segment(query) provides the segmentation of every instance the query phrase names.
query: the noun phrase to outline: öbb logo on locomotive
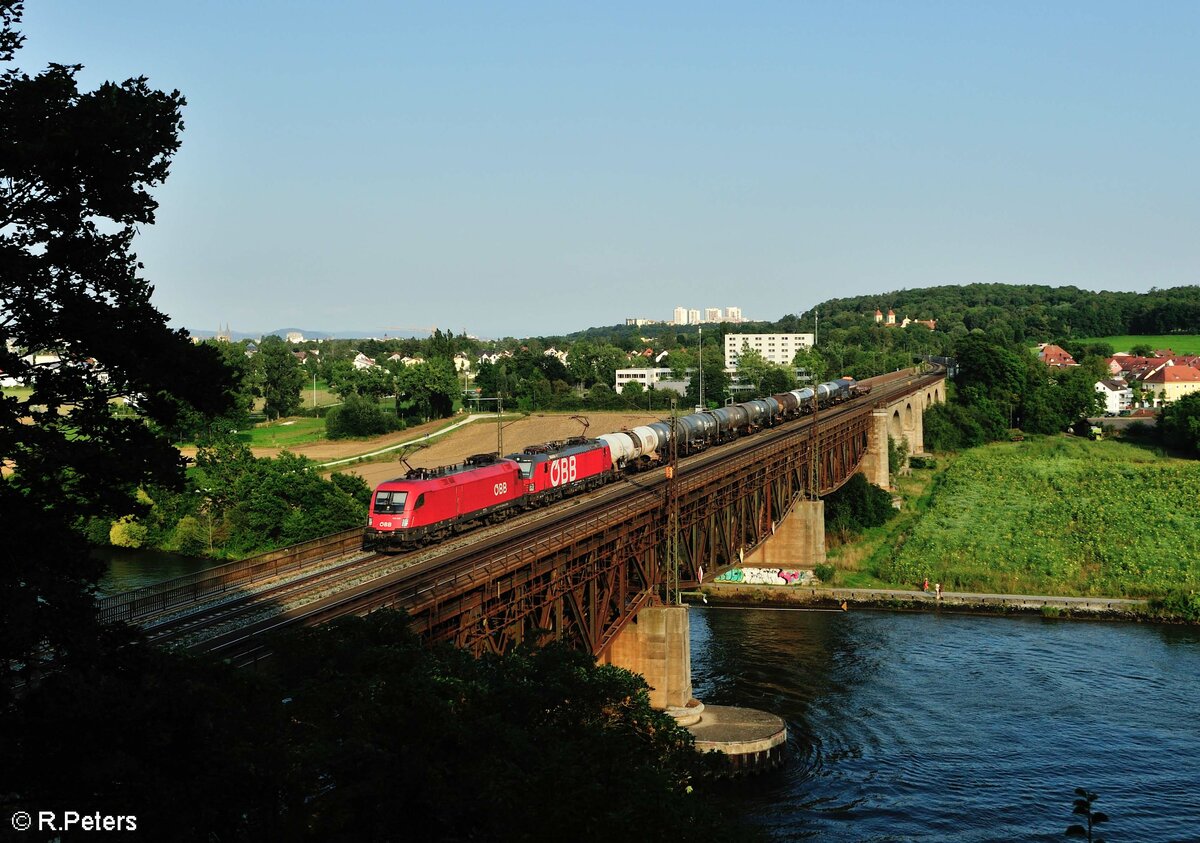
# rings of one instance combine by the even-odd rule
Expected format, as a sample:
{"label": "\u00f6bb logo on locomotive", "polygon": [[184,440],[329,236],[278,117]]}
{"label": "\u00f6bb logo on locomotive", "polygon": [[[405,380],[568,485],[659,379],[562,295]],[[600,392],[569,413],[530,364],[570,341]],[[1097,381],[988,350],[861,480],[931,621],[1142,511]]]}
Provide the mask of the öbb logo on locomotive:
{"label": "\u00f6bb logo on locomotive", "polygon": [[556,487],[568,483],[575,482],[577,478],[577,464],[576,457],[573,455],[563,459],[554,460],[550,465],[550,485]]}
{"label": "\u00f6bb logo on locomotive", "polygon": [[527,447],[523,452],[500,457],[490,454],[474,455],[458,465],[410,470],[405,476],[381,483],[373,494],[364,540],[365,549],[401,550],[427,544],[478,524],[492,523],[512,515],[603,484],[626,474],[659,466],[669,461],[672,444],[682,457],[870,392],[870,387],[860,387],[853,378],[845,377],[816,386],[688,415],[589,438],[577,438]]}

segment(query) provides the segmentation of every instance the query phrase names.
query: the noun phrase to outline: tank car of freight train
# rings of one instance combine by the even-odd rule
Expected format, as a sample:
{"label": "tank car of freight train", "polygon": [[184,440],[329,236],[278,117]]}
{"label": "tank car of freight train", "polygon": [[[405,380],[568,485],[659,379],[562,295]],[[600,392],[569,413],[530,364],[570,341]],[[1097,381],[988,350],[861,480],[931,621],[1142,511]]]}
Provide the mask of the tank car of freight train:
{"label": "tank car of freight train", "polygon": [[792,391],[790,394],[795,397],[798,403],[798,410],[800,414],[809,414],[813,412],[814,408],[814,399],[815,393],[813,388],[805,387],[806,388]]}
{"label": "tank car of freight train", "polygon": [[733,404],[706,412],[716,420],[717,426],[716,442],[723,442],[730,441],[737,436],[739,432],[744,432],[749,427],[749,414],[745,406],[741,404]]}
{"label": "tank car of freight train", "polygon": [[835,385],[835,403],[847,400],[855,396],[854,388],[855,382],[853,378],[847,377],[842,377],[831,383]]}
{"label": "tank car of freight train", "polygon": [[751,431],[772,425],[779,419],[781,406],[775,398],[768,398],[751,400],[740,405],[745,409],[748,415],[748,423]]}
{"label": "tank car of freight train", "polygon": [[686,415],[676,419],[677,450],[680,455],[684,455],[697,452],[717,442],[718,432],[718,424],[716,418],[710,413],[706,411]]}
{"label": "tank car of freight train", "polygon": [[778,406],[780,419],[790,419],[795,417],[800,414],[801,410],[800,401],[796,391],[773,395],[772,398]]}
{"label": "tank car of freight train", "polygon": [[414,469],[404,477],[382,483],[376,489],[371,502],[368,525],[364,535],[364,548],[400,549],[437,540],[474,522],[499,515],[513,508],[524,495],[518,463],[486,454],[468,458],[463,464],[430,469]]}
{"label": "tank car of freight train", "polygon": [[506,458],[517,463],[525,497],[523,502],[527,507],[559,498],[566,494],[598,487],[612,477],[614,470],[610,449],[607,443],[599,439],[576,438],[571,440],[527,447],[522,453],[510,455]]}
{"label": "tank car of freight train", "polygon": [[818,385],[815,389],[819,406],[824,407],[838,403],[849,398],[849,394],[844,385],[839,381],[830,381]]}
{"label": "tank car of freight train", "polygon": [[652,426],[639,426],[614,433],[602,434],[599,438],[610,448],[611,462],[614,469],[634,471],[641,470],[662,460],[659,453],[660,431]]}

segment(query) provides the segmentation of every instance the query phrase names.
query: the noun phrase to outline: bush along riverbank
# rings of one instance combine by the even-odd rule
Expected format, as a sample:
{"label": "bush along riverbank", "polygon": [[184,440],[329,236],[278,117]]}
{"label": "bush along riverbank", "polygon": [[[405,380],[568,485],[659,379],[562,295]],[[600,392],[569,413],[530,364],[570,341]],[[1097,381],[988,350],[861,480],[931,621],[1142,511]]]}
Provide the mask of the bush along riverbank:
{"label": "bush along riverbank", "polygon": [[[896,480],[902,508],[895,519],[848,537],[843,530],[829,536],[829,565],[822,585],[860,594],[853,601],[885,607],[900,601],[908,608],[932,608],[937,603],[919,590],[924,582],[941,583],[947,593],[942,608],[1035,612],[1050,616],[1098,615],[1093,609],[1050,598],[1092,598],[1096,604],[1114,603],[1100,615],[1200,622],[1200,519],[1196,518],[1196,501],[1200,500],[1200,462],[1169,457],[1157,449],[1113,441],[1093,442],[1062,435],[993,444],[954,454],[938,455],[931,468],[917,468]],[[848,596],[832,592],[815,596],[835,606]],[[1005,595],[1008,601],[967,599],[967,595]]]}

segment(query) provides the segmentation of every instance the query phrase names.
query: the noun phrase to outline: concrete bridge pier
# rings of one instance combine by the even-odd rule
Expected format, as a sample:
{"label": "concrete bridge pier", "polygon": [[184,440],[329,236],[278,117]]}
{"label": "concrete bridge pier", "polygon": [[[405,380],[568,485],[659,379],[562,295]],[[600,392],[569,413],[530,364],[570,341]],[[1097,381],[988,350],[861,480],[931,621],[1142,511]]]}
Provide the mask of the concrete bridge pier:
{"label": "concrete bridge pier", "polygon": [[873,410],[868,436],[868,447],[860,463],[859,469],[870,483],[884,489],[890,488],[890,475],[888,461],[888,449],[889,421],[892,414],[888,409]]}
{"label": "concrete bridge pier", "polygon": [[756,710],[726,706],[707,706],[693,698],[690,674],[690,630],[687,605],[645,607],[616,637],[605,656],[606,662],[642,675],[650,687],[651,705],[670,714],[694,735],[698,752],[718,751],[725,754],[731,774],[752,772],[774,767],[782,760],[787,734],[786,723],[777,716]]}
{"label": "concrete bridge pier", "polygon": [[801,567],[809,568],[826,562],[825,528],[824,521],[824,500],[801,500],[794,503],[790,511],[775,528],[772,535],[741,561],[744,567],[780,568]]}
{"label": "concrete bridge pier", "polygon": [[644,676],[650,688],[650,702],[654,708],[662,710],[687,707],[692,700],[692,688],[690,674],[690,631],[688,619],[688,606],[646,606],[615,638],[606,655],[608,662]]}

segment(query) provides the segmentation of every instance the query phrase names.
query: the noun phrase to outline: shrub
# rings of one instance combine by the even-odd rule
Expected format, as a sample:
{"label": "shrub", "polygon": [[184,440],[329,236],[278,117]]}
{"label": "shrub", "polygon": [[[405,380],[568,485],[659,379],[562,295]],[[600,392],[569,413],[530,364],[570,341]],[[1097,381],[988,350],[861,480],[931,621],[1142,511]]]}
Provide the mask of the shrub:
{"label": "shrub", "polygon": [[335,439],[379,435],[388,433],[400,428],[395,417],[388,413],[372,400],[351,393],[346,398],[343,404],[330,410],[326,418],[326,430],[328,438]]}
{"label": "shrub", "polygon": [[1194,622],[1200,622],[1200,593],[1193,591],[1185,591],[1178,588],[1161,598],[1152,599],[1149,606],[1155,613]]}
{"label": "shrub", "polygon": [[842,534],[843,538],[869,528],[883,525],[896,514],[890,493],[869,483],[863,474],[855,474],[839,489],[825,498],[825,520],[827,533]]}
{"label": "shrub", "polygon": [[108,539],[113,546],[136,548],[142,545],[146,537],[147,530],[146,526],[137,522],[134,516],[125,516],[112,523]]}
{"label": "shrub", "polygon": [[208,550],[208,533],[196,517],[188,515],[180,519],[175,528],[172,538],[172,543],[179,553],[194,556],[203,556]]}
{"label": "shrub", "polygon": [[825,563],[820,563],[814,566],[814,575],[823,583],[832,585],[836,576],[836,569],[833,565]]}

